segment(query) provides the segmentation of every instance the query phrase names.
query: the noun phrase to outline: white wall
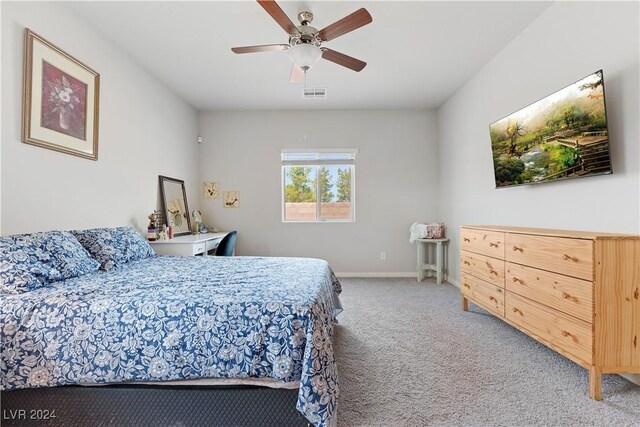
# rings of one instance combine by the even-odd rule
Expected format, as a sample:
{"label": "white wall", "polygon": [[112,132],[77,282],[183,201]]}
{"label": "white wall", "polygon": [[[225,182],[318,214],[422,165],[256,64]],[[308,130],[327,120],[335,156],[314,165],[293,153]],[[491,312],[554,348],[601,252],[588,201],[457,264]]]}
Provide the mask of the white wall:
{"label": "white wall", "polygon": [[[103,37],[95,32],[62,3],[38,3],[2,2],[2,119],[1,162],[2,234],[10,234],[42,230],[124,225],[128,224],[144,229],[149,221],[145,218],[158,204],[158,174],[166,175],[186,180],[190,209],[196,208],[198,201],[197,146],[195,142],[197,130],[197,114],[192,108]],[[96,162],[21,143],[21,117],[24,27],[29,28],[91,67],[101,74],[99,158]]]}
{"label": "white wall", "polygon": [[[219,181],[223,190],[240,190],[240,209],[223,208],[221,199],[205,199],[200,202],[205,220],[223,229],[239,230],[238,253],[244,255],[319,257],[328,260],[336,272],[359,273],[415,273],[415,247],[408,243],[410,225],[415,221],[438,220],[436,195],[438,190],[435,111],[289,111],[213,112],[200,114],[199,133],[205,139],[200,152],[201,181]],[[281,173],[280,150],[284,148],[358,148],[355,177],[356,223],[281,223]],[[382,250],[387,252],[387,261],[379,261]]]}
{"label": "white wall", "polygon": [[[494,224],[636,233],[640,233],[639,116],[639,6],[637,2],[618,3],[608,2],[556,2],[504,49],[438,110],[440,177],[441,186],[440,201],[452,241],[449,252],[453,282],[458,279],[459,238],[458,229],[461,224]],[[489,134],[489,124],[599,69],[604,69],[607,111],[614,175],[610,175],[495,190]]]}

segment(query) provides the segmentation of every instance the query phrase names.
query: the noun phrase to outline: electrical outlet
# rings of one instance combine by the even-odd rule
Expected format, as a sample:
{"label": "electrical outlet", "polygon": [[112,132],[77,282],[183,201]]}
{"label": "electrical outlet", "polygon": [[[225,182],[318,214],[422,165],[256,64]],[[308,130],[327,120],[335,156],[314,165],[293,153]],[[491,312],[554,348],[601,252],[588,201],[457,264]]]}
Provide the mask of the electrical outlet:
{"label": "electrical outlet", "polygon": [[384,252],[380,252],[380,259],[381,261],[385,261],[386,259],[386,252],[382,251]]}

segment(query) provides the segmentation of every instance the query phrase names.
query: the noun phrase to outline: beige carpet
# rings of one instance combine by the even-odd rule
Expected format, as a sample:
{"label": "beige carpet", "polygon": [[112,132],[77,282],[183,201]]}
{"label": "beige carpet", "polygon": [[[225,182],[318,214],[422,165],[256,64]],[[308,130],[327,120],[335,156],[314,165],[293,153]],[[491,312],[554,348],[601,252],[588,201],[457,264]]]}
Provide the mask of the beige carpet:
{"label": "beige carpet", "polygon": [[340,279],[344,290],[341,298],[344,308],[335,331],[335,342],[340,381],[339,426],[552,426],[640,426],[640,387],[616,375],[605,375],[603,381],[603,402],[592,401],[588,396],[588,377],[585,370],[471,304],[469,313],[460,311],[458,290],[451,285],[436,285],[431,282],[418,283],[413,279]]}

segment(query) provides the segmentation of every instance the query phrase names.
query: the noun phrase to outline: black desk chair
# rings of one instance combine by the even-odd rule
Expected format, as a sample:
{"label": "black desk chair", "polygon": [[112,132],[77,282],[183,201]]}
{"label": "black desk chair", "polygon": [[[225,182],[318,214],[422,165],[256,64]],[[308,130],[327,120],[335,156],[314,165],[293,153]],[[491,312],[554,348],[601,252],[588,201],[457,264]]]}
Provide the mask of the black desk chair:
{"label": "black desk chair", "polygon": [[234,230],[228,233],[220,242],[215,252],[215,256],[233,256],[236,244],[237,236],[237,231]]}

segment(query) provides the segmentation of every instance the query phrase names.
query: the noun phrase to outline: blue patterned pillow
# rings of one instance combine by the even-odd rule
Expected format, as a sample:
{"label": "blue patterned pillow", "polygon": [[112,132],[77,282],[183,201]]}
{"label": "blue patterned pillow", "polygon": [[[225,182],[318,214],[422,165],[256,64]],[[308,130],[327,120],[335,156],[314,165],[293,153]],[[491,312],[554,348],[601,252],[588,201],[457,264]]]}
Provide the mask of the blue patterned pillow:
{"label": "blue patterned pillow", "polygon": [[80,243],[73,234],[65,231],[54,231],[45,233],[42,246],[44,250],[50,254],[52,258],[52,266],[61,273],[62,279],[77,277],[97,271],[100,265],[87,251]]}
{"label": "blue patterned pillow", "polygon": [[24,267],[20,264],[16,264],[5,260],[0,260],[0,294],[19,294],[33,290],[43,286],[48,283]]}
{"label": "blue patterned pillow", "polygon": [[155,256],[155,253],[146,240],[136,230],[131,227],[119,227],[117,228],[104,228],[85,230],[74,230],[72,232],[78,240],[100,264],[100,267],[105,270],[121,267],[129,262],[143,259]]}
{"label": "blue patterned pillow", "polygon": [[74,236],[67,232],[54,231],[50,232],[37,233],[0,237],[0,292],[15,294],[31,291],[52,282],[82,275],[97,271],[99,267],[98,262],[92,259],[89,254],[80,244]]}
{"label": "blue patterned pillow", "polygon": [[48,257],[47,253],[38,256],[35,251],[25,250],[24,246],[18,248],[15,244],[15,236],[8,236],[6,237],[0,237],[0,293],[5,294],[18,294],[30,291],[47,284],[50,277],[60,278],[59,273],[49,267],[45,262]]}

